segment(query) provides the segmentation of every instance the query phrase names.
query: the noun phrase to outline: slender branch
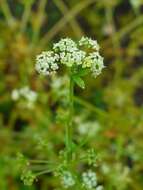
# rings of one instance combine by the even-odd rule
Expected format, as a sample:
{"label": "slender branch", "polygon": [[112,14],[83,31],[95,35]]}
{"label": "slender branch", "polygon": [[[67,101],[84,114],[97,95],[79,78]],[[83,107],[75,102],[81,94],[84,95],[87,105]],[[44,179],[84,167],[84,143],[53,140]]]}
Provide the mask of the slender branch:
{"label": "slender branch", "polygon": [[44,164],[49,164],[54,163],[54,162],[43,160],[30,160],[31,163],[37,163],[35,164],[39,163]]}
{"label": "slender branch", "polygon": [[32,4],[34,2],[31,1],[30,3],[26,3],[24,11],[22,18],[21,27],[21,32],[24,32],[26,28],[28,20],[30,15]]}
{"label": "slender branch", "polygon": [[[77,37],[81,37],[79,36],[83,35],[83,32],[80,27],[78,23],[74,17],[69,21],[69,25],[70,24],[73,31]],[[64,4],[63,0],[54,0],[55,5],[56,5],[63,14],[63,15],[67,14],[69,10],[65,3]]]}
{"label": "slender branch", "polygon": [[32,45],[36,44],[37,40],[38,42],[39,36],[39,35],[41,27],[43,20],[44,15],[44,11],[47,1],[48,0],[42,0],[38,3],[41,3],[39,4],[38,17],[36,23],[36,25],[33,32],[32,43]]}
{"label": "slender branch", "polygon": [[14,22],[14,19],[12,15],[9,7],[7,1],[4,0],[4,1],[0,3],[0,5],[2,9],[4,15],[9,26],[12,26]]}
{"label": "slender branch", "polygon": [[49,166],[41,165],[30,165],[29,168],[30,170],[35,171],[40,171],[38,172],[45,170],[45,169],[49,169]]}
{"label": "slender branch", "polygon": [[41,172],[36,173],[36,176],[39,176],[45,174],[50,173],[54,171],[54,169],[48,169],[50,170],[45,170]]}
{"label": "slender branch", "polygon": [[108,116],[107,112],[96,107],[84,100],[76,96],[74,96],[74,98],[75,102],[76,102],[81,105],[88,109],[89,110],[96,113],[97,114],[98,114],[103,117],[108,117]]}
{"label": "slender branch", "polygon": [[133,20],[135,21],[130,22],[127,26],[123,27],[122,29],[115,33],[116,34],[112,36],[103,42],[102,46],[104,46],[104,48],[105,48],[113,42],[114,39],[115,42],[118,41],[123,37],[129,33],[139,25],[143,24],[143,15],[141,15],[137,18]]}
{"label": "slender branch", "polygon": [[40,47],[42,47],[46,45],[50,40],[60,32],[60,30],[62,30],[65,25],[72,19],[80,12],[85,8],[96,1],[97,0],[84,0],[82,3],[80,2],[65,15],[64,16],[64,17],[55,24],[53,28],[52,26],[52,29],[46,34],[45,35],[41,40],[40,43]]}

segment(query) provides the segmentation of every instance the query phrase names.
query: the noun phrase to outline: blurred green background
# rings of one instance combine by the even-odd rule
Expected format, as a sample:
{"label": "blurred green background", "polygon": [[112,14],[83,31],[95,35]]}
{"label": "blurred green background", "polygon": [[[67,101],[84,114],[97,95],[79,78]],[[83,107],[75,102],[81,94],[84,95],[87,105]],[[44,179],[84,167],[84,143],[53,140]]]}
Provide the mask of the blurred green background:
{"label": "blurred green background", "polygon": [[[88,134],[89,138],[87,145],[80,151],[84,151],[88,147],[94,147],[101,156],[101,160],[97,172],[100,177],[101,182],[104,186],[105,190],[143,190],[143,80],[143,0],[0,0],[0,190],[57,190],[62,189],[59,185],[59,181],[49,175],[43,175],[30,187],[24,186],[20,179],[15,156],[19,151],[29,157],[37,159],[47,159],[51,158],[56,159],[60,150],[64,147],[64,127],[60,122],[56,122],[57,118],[61,121],[66,108],[67,84],[67,77],[65,71],[52,79],[39,77],[35,71],[35,56],[43,50],[49,50],[53,42],[57,41],[63,37],[69,37],[75,40],[79,40],[83,36],[88,36],[97,40],[101,47],[101,53],[104,58],[106,67],[101,75],[96,79],[89,77],[86,78],[86,88],[84,91],[77,88],[75,90],[76,95],[75,100],[75,132],[74,137],[77,142]],[[29,99],[23,97],[17,98],[17,89],[22,89],[27,86],[33,92],[37,93],[35,101],[29,104]]]}

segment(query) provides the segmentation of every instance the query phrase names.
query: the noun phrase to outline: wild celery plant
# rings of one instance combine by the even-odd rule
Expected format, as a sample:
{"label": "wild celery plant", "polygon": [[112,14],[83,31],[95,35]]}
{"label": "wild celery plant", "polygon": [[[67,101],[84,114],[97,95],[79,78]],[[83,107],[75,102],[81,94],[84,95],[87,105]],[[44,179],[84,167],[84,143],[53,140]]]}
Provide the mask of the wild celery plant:
{"label": "wild celery plant", "polygon": [[[84,171],[80,174],[77,174],[75,171],[78,166],[78,164],[85,163],[92,167],[96,167],[97,155],[94,149],[90,149],[85,153],[81,155],[76,154],[77,147],[73,141],[73,136],[74,102],[74,86],[77,85],[81,88],[85,88],[83,77],[90,73],[95,77],[99,75],[104,67],[103,58],[99,53],[99,47],[98,42],[87,37],[82,37],[77,44],[72,40],[68,38],[62,39],[57,43],[54,44],[51,51],[45,51],[36,57],[36,70],[42,75],[52,75],[56,73],[62,66],[66,66],[69,78],[69,104],[68,115],[66,119],[65,126],[65,150],[60,153],[60,160],[59,164],[46,161],[35,160],[31,161],[26,160],[20,153],[19,157],[20,165],[23,171],[22,177],[21,177],[25,184],[30,185],[37,176],[44,173],[53,172],[57,176],[61,178],[61,181],[64,188],[70,188],[75,186],[79,189],[92,189],[101,190],[102,186],[97,184],[97,180],[96,173],[90,169],[88,171]],[[33,163],[37,164],[41,164],[45,163],[46,165],[42,172],[37,173],[33,173],[32,166]],[[49,168],[46,170],[46,167]]]}

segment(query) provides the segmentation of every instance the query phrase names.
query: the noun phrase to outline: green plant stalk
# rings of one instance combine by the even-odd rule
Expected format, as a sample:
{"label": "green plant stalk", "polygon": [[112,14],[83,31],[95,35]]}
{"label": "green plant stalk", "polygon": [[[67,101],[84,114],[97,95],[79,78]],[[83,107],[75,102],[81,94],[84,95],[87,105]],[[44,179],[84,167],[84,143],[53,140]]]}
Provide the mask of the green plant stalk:
{"label": "green plant stalk", "polygon": [[9,26],[12,26],[14,22],[14,19],[9,8],[9,6],[7,2],[8,1],[5,1],[1,3],[0,2],[2,10],[7,22]]}
{"label": "green plant stalk", "polygon": [[[75,20],[77,19],[73,17],[69,22],[70,25],[77,38],[81,38],[79,37],[83,35],[83,32],[80,27],[77,21]],[[58,7],[61,12],[62,12],[63,16],[68,13],[69,10],[65,3],[64,4],[63,0],[54,0],[55,5]]]}
{"label": "green plant stalk", "polygon": [[21,32],[25,32],[26,27],[28,22],[31,10],[32,4],[33,3],[29,3],[25,5],[25,9],[23,15],[21,25]]}
{"label": "green plant stalk", "polygon": [[38,13],[37,24],[35,28],[34,29],[32,39],[32,46],[36,44],[38,42],[39,38],[40,31],[44,17],[44,12],[47,1],[45,0],[41,0],[39,3]]}
{"label": "green plant stalk", "polygon": [[72,156],[72,141],[73,127],[73,123],[74,107],[74,82],[72,78],[72,70],[70,73],[70,79],[69,94],[69,112],[68,119],[66,127],[66,142],[67,156],[67,160],[70,160]]}
{"label": "green plant stalk", "polygon": [[39,46],[43,47],[58,34],[70,20],[76,17],[76,15],[77,15],[84,9],[93,3],[97,1],[95,0],[84,0],[84,1],[77,3],[78,4],[74,6],[76,7],[74,7],[66,14],[51,28],[42,38],[39,43]]}

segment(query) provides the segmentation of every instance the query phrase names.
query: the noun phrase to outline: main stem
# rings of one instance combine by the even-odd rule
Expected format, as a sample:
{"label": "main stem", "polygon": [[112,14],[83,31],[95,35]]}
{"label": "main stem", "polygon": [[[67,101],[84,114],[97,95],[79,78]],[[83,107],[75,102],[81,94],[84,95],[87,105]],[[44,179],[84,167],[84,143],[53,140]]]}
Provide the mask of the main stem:
{"label": "main stem", "polygon": [[70,160],[72,156],[72,135],[73,131],[72,133],[73,128],[72,130],[73,125],[73,121],[74,107],[74,82],[71,75],[70,74],[70,79],[69,94],[69,112],[67,125],[66,130],[66,140],[67,152],[67,156],[68,160]]}

